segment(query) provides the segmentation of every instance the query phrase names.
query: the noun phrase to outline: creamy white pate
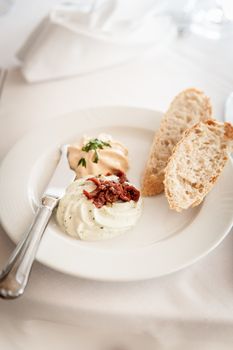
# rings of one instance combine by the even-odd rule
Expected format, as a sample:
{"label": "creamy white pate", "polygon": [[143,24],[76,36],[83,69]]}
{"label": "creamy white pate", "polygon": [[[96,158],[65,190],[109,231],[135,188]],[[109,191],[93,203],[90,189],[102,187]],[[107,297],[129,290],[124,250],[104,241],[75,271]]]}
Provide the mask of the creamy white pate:
{"label": "creamy white pate", "polygon": [[[90,176],[85,177],[77,180],[67,187],[65,196],[60,200],[56,215],[60,227],[69,235],[75,238],[85,240],[102,240],[116,236],[132,228],[138,220],[141,214],[142,206],[141,196],[137,202],[132,200],[125,202],[120,201],[110,204],[104,205],[100,208],[98,208],[83,194],[83,190],[90,192],[94,190],[96,186],[93,182],[87,180]],[[118,182],[119,178],[114,175],[109,176],[101,176],[100,179]]]}

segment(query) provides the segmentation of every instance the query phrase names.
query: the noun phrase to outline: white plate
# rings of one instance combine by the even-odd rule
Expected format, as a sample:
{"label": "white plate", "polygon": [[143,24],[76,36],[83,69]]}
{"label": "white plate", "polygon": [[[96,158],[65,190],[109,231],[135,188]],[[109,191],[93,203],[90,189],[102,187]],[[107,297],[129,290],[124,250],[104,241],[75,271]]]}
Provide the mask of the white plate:
{"label": "white plate", "polygon": [[[119,280],[124,281],[144,279],[164,275],[180,269],[194,262],[217,246],[226,235],[233,222],[233,204],[232,163],[229,163],[215,187],[199,207],[186,211],[180,214],[170,210],[163,194],[152,198],[144,198],[144,204],[143,213],[139,223],[133,230],[123,235],[109,240],[96,242],[85,242],[73,239],[62,233],[52,218],[42,240],[37,256],[38,261],[57,270],[74,275],[89,278],[103,280]],[[123,107],[101,107],[93,109],[74,112],[49,121],[34,131],[28,134],[13,147],[3,162],[0,171],[0,216],[4,227],[13,241],[17,242],[23,233],[30,225],[41,195],[53,171],[57,156],[57,148],[60,144],[79,140],[84,133],[94,137],[101,132],[106,132],[112,134],[114,138],[125,144],[129,150],[131,168],[128,175],[129,179],[138,186],[153,136],[155,130],[159,125],[161,113],[144,109]]]}

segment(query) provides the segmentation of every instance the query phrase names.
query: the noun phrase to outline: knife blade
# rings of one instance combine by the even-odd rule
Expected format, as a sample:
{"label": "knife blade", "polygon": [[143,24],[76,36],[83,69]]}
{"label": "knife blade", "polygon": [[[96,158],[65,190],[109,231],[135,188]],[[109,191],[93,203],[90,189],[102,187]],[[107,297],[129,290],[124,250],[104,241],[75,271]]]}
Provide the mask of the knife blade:
{"label": "knife blade", "polygon": [[61,198],[65,193],[66,187],[75,179],[76,175],[73,170],[71,170],[69,165],[68,158],[68,149],[69,145],[63,145],[60,149],[60,158],[57,166],[44,192],[43,197],[49,196],[50,197]]}

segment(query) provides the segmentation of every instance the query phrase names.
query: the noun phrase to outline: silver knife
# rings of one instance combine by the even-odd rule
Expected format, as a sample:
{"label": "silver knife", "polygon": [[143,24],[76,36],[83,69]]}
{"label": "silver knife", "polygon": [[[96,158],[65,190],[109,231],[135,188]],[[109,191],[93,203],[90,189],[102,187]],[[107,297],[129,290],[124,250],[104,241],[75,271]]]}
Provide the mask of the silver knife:
{"label": "silver knife", "polygon": [[29,230],[18,244],[0,274],[0,297],[7,299],[13,299],[18,297],[23,294],[24,291],[27,284],[32,265],[34,261],[41,239],[54,209],[57,205],[60,199],[65,193],[66,188],[75,178],[76,174],[70,169],[67,156],[68,154],[68,149],[69,145],[63,145],[60,150],[61,153],[59,162],[47,187],[41,199],[41,204],[38,209],[33,222]]}

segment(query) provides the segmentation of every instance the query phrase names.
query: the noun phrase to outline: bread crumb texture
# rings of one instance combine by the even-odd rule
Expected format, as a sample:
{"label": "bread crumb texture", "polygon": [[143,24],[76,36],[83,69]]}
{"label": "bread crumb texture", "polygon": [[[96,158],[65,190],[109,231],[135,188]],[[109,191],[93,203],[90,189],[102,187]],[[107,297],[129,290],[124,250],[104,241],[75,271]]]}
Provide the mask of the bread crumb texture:
{"label": "bread crumb texture", "polygon": [[142,194],[145,196],[152,196],[163,192],[164,188],[164,170],[176,144],[180,141],[185,130],[191,127],[200,121],[203,121],[211,118],[212,110],[211,104],[209,99],[203,92],[193,88],[191,88],[181,92],[180,94],[175,97],[168,110],[164,115],[161,121],[160,128],[155,134],[142,180]]}
{"label": "bread crumb texture", "polygon": [[201,203],[208,192],[212,189],[228,160],[228,153],[233,149],[233,128],[231,124],[227,123],[222,123],[212,120],[198,123],[197,125],[186,131],[182,139],[177,145],[169,161],[165,170],[165,178],[164,182],[165,188],[165,194],[169,202],[170,208],[179,212],[185,209],[196,206]]}

